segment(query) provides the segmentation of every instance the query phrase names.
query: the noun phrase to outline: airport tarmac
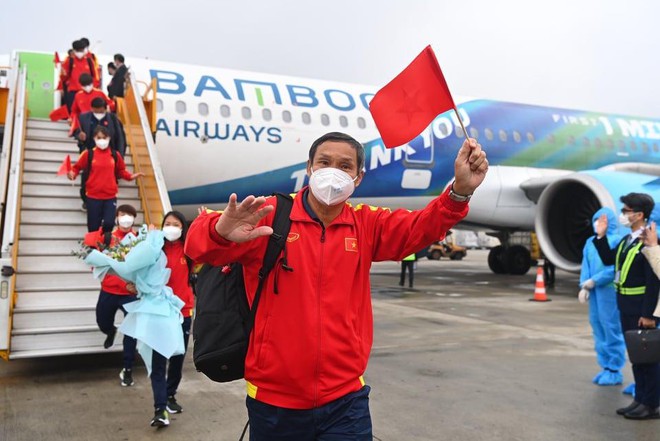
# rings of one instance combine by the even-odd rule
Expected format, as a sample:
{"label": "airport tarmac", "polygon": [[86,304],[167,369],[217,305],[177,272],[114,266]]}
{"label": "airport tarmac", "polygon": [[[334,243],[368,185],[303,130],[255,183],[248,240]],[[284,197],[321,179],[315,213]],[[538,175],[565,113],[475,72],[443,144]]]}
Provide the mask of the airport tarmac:
{"label": "airport tarmac", "polygon": [[[372,387],[371,406],[375,440],[390,441],[424,440],[589,441],[617,440],[656,441],[660,438],[660,420],[635,422],[616,415],[615,408],[629,404],[630,397],[621,394],[622,386],[601,387],[591,384],[591,378],[598,372],[586,309],[576,299],[578,277],[558,270],[556,286],[547,290],[552,302],[540,303],[527,301],[534,295],[535,269],[524,276],[494,276],[486,266],[487,251],[471,250],[463,261],[418,261],[414,289],[399,288],[399,264],[391,262],[373,264],[372,277],[375,341],[365,381]],[[143,365],[135,369],[135,387],[119,387],[120,353],[0,362],[0,441],[110,440],[115,441],[154,440],[238,440],[246,420],[244,383],[215,384],[195,371],[189,352],[184,368],[184,376],[177,398],[185,412],[171,416],[171,426],[158,430],[148,426],[153,413],[151,388]],[[629,365],[625,370],[625,385],[633,379]]]}

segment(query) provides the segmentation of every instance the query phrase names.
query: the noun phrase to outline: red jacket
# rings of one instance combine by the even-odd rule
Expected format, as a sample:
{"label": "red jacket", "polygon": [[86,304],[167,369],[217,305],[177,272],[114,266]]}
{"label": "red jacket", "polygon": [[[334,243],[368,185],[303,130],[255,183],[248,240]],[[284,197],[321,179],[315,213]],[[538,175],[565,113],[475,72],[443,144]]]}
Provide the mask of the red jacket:
{"label": "red jacket", "polygon": [[[62,78],[67,85],[68,92],[81,90],[82,86],[80,85],[79,78],[82,73],[88,73],[92,76],[94,87],[100,87],[100,83],[97,70],[93,60],[85,56],[79,60],[76,56],[72,57],[67,57],[62,64],[63,73]],[[72,58],[73,63],[70,62]]]}
{"label": "red jacket", "polygon": [[185,304],[181,311],[184,317],[191,317],[194,306],[194,296],[189,281],[190,274],[188,264],[184,252],[184,246],[183,241],[179,240],[172,242],[165,240],[165,244],[163,250],[167,258],[167,268],[171,269],[171,274],[167,284],[179,298],[185,302]]}
{"label": "red jacket", "polygon": [[[443,238],[448,230],[467,214],[467,204],[451,200],[446,192],[429,203],[425,209],[417,211],[383,209],[360,205],[353,207],[347,203],[338,217],[325,229],[307,213],[302,202],[304,188],[295,198],[291,216],[292,223],[286,246],[287,263],[294,271],[286,271],[277,265],[268,277],[259,305],[246,359],[245,376],[248,383],[248,395],[268,404],[292,409],[308,409],[318,407],[361,388],[372,344],[373,330],[369,271],[373,261],[398,260]],[[204,213],[194,221],[188,233],[184,251],[192,260],[218,265],[237,261],[243,264],[246,289],[251,303],[258,283],[258,271],[262,263],[268,239],[264,237],[240,244],[227,241],[216,233],[214,228],[221,213]],[[259,221],[260,225],[271,225],[274,213]],[[271,196],[266,203],[275,205],[277,200]],[[279,294],[273,293],[275,280]]]}
{"label": "red jacket", "polygon": [[111,111],[115,111],[115,103],[107,97],[105,93],[98,89],[92,89],[92,91],[88,93],[83,90],[79,90],[76,94],[71,109],[72,126],[79,125],[78,116],[82,113],[91,111],[91,103],[93,99],[98,97],[104,99]]}
{"label": "red jacket", "polygon": [[[86,183],[86,194],[89,198],[106,200],[116,198],[118,191],[117,179],[119,178],[130,181],[132,176],[127,170],[123,159],[120,154],[116,155],[117,159],[116,164],[110,148],[102,149],[94,147],[94,151],[90,173]],[[88,162],[88,150],[85,150],[80,156],[78,160],[72,167],[75,177],[83,170],[86,170]]]}
{"label": "red jacket", "polygon": [[[107,274],[101,284],[101,289],[106,292],[117,295],[134,295],[126,289],[127,282],[121,278],[115,275]],[[116,228],[112,233],[112,238],[110,246],[115,246],[130,232],[137,234],[135,231],[124,232]],[[98,242],[103,242],[103,233],[102,229],[99,229],[99,237]]]}

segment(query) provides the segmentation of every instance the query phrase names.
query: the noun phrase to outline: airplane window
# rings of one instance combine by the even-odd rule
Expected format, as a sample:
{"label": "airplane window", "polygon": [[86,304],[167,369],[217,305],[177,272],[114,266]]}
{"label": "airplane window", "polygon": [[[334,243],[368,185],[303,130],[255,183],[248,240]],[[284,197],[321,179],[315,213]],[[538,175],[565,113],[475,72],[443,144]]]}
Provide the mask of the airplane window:
{"label": "airplane window", "polygon": [[499,138],[501,142],[506,142],[507,140],[507,133],[503,130],[499,130]]}
{"label": "airplane window", "polygon": [[264,108],[262,111],[262,116],[265,121],[270,121],[272,118],[272,113],[270,109]]}
{"label": "airplane window", "polygon": [[575,145],[576,141],[574,136],[572,135],[570,135],[568,139],[569,144],[571,145]]}
{"label": "airplane window", "polygon": [[633,151],[636,151],[637,150],[637,146],[635,141],[633,140],[630,141],[630,146]]}
{"label": "airplane window", "polygon": [[231,113],[230,108],[228,105],[222,105],[220,108],[221,117],[222,116],[226,118],[230,117]]}
{"label": "airplane window", "polygon": [[464,136],[464,134],[461,127],[460,126],[456,126],[455,129],[455,136],[459,138],[463,138]]}
{"label": "airplane window", "polygon": [[485,131],[485,135],[488,141],[493,140],[494,135],[493,134],[492,130],[488,128],[486,128]]}
{"label": "airplane window", "polygon": [[437,126],[435,126],[439,128],[440,132],[443,136],[444,137],[448,136],[450,133],[448,128],[446,124],[441,124]]}
{"label": "airplane window", "polygon": [[590,142],[589,138],[585,137],[583,139],[583,146],[588,147],[590,146]]}
{"label": "airplane window", "polygon": [[621,139],[618,142],[618,144],[619,150],[624,151],[626,146],[625,141]]}
{"label": "airplane window", "polygon": [[159,113],[161,113],[163,110],[163,101],[161,99],[157,99],[156,101],[157,111]]}
{"label": "airplane window", "polygon": [[610,150],[613,150],[614,146],[614,144],[613,140],[608,138],[606,141],[607,148]]}
{"label": "airplane window", "polygon": [[204,116],[208,115],[209,111],[208,105],[205,103],[199,103],[198,106],[198,110],[200,115]]}
{"label": "airplane window", "polygon": [[348,127],[348,120],[346,116],[343,115],[339,117],[340,126],[343,127]]}
{"label": "airplane window", "polygon": [[186,113],[186,111],[187,107],[185,102],[180,100],[175,102],[175,109],[177,113],[182,114]]}
{"label": "airplane window", "polygon": [[518,131],[514,131],[513,134],[514,141],[517,143],[521,142],[521,136],[519,132]]}
{"label": "airplane window", "polygon": [[471,137],[475,139],[478,139],[479,135],[479,133],[477,129],[475,128],[471,128],[469,129],[470,137]]}
{"label": "airplane window", "polygon": [[556,143],[555,142],[555,135],[553,134],[549,134],[547,138],[548,142],[552,144]]}
{"label": "airplane window", "polygon": [[654,143],[653,146],[653,151],[657,153],[659,151],[659,147],[657,143]]}
{"label": "airplane window", "polygon": [[251,109],[249,107],[245,106],[241,108],[241,113],[244,119],[251,119],[252,115]]}
{"label": "airplane window", "polygon": [[529,143],[533,143],[535,142],[535,138],[532,132],[527,132],[526,136]]}
{"label": "airplane window", "polygon": [[594,142],[597,149],[602,149],[602,142],[600,138],[596,138]]}
{"label": "airplane window", "polygon": [[309,125],[311,122],[311,115],[307,112],[303,112],[302,115],[302,120],[304,124]]}
{"label": "airplane window", "polygon": [[291,112],[287,110],[286,110],[282,112],[282,118],[284,122],[290,123],[292,120]]}
{"label": "airplane window", "polygon": [[361,129],[365,129],[366,127],[366,120],[362,117],[358,117],[357,120],[358,127]]}
{"label": "airplane window", "polygon": [[330,124],[330,119],[328,115],[326,114],[322,114],[321,117],[321,121],[322,125],[327,126]]}
{"label": "airplane window", "polygon": [[649,147],[647,143],[646,142],[642,142],[642,149],[644,153],[648,153],[649,151]]}

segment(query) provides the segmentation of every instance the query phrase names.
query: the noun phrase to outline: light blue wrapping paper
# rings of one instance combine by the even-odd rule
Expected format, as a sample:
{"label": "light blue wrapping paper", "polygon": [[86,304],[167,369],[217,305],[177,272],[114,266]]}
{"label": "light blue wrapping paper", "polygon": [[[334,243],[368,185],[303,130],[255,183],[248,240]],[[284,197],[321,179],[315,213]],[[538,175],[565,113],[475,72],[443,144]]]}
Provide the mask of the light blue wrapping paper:
{"label": "light blue wrapping paper", "polygon": [[107,254],[94,250],[83,260],[93,268],[93,276],[101,281],[110,272],[136,285],[139,300],[124,305],[127,314],[118,330],[124,334],[137,339],[137,348],[145,363],[149,376],[151,372],[152,350],[168,358],[174,355],[184,354],[184,343],[182,329],[183,316],[180,312],[185,303],[166,285],[171,272],[166,266],[168,260],[163,252],[164,236],[161,230],[148,231],[144,225],[137,237],[130,233],[120,242],[124,245],[145,238],[131,249],[122,262],[113,259]]}

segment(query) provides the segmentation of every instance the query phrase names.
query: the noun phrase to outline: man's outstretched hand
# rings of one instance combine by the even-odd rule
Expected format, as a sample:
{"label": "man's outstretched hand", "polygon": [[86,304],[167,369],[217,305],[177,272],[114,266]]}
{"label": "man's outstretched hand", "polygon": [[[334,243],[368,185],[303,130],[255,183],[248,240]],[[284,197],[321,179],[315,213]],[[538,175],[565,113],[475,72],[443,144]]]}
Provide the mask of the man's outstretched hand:
{"label": "man's outstretched hand", "polygon": [[247,197],[239,204],[237,204],[237,195],[233,193],[229,197],[229,202],[215,226],[216,232],[222,237],[230,241],[239,243],[253,240],[259,237],[271,235],[274,230],[269,226],[264,226],[256,227],[259,221],[273,211],[274,207],[271,205],[261,208],[266,201],[265,197],[255,197],[251,195]]}
{"label": "man's outstretched hand", "polygon": [[475,190],[483,181],[486,175],[488,168],[488,161],[486,158],[486,154],[482,149],[480,144],[473,138],[468,138],[463,144],[457,155],[455,162],[455,180],[453,186],[454,191],[461,195],[469,195],[473,194]]}

